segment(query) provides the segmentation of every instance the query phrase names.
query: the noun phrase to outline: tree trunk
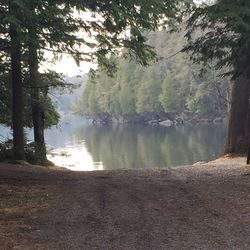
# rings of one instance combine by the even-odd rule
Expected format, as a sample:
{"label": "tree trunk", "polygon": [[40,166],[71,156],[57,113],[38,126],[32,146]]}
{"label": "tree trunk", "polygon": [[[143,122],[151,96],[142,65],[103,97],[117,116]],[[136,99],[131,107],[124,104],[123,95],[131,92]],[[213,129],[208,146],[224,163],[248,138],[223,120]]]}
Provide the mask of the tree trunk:
{"label": "tree trunk", "polygon": [[29,56],[30,80],[30,84],[32,85],[31,94],[32,117],[34,133],[35,150],[35,154],[37,163],[42,164],[46,164],[47,162],[46,152],[46,148],[44,136],[44,115],[43,106],[40,101],[40,96],[38,84],[38,66],[37,53],[36,49],[30,47]]}
{"label": "tree trunk", "polygon": [[232,90],[231,105],[229,121],[227,139],[225,153],[235,155],[243,155],[247,154],[248,149],[249,129],[249,124],[248,120],[249,114],[250,81],[245,74],[240,75],[232,84]]}
{"label": "tree trunk", "polygon": [[[12,24],[10,25],[11,51],[11,67],[12,89],[12,126],[13,130],[14,160],[25,160],[24,143],[23,119],[23,104],[22,83],[21,60],[21,48],[20,35],[15,26]],[[10,1],[9,5],[9,9],[10,15],[15,16],[18,11],[16,6]]]}
{"label": "tree trunk", "polygon": [[[44,136],[44,115],[43,106],[40,100],[39,79],[38,64],[37,41],[38,43],[35,24],[30,19],[30,24],[32,24],[28,27],[29,37],[29,69],[30,73],[31,95],[32,117],[34,133],[35,151],[36,163],[41,164],[46,164],[48,161],[46,155],[46,148]],[[36,15],[34,5],[31,1],[30,9],[34,16]]]}

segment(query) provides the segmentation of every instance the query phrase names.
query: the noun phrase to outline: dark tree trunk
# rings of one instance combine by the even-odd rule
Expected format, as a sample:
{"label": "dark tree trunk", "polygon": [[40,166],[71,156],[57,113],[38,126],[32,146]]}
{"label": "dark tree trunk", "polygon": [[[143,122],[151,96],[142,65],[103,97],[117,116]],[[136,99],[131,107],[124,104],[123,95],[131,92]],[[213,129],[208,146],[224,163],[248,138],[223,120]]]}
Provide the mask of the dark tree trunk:
{"label": "dark tree trunk", "polygon": [[[23,119],[23,104],[22,83],[21,60],[21,48],[20,35],[15,26],[12,24],[10,25],[11,51],[11,67],[12,89],[12,125],[13,129],[14,159],[17,160],[25,160],[24,143]],[[18,11],[16,6],[10,1],[9,5],[9,9],[10,15],[15,15]]]}
{"label": "dark tree trunk", "polygon": [[[46,147],[44,137],[44,115],[43,106],[40,99],[39,79],[38,65],[37,38],[35,24],[30,19],[30,24],[32,24],[28,27],[29,37],[29,67],[30,73],[31,95],[32,117],[34,132],[35,150],[35,154],[37,163],[42,164],[46,164],[48,161],[46,155]],[[35,12],[34,5],[31,1],[30,9],[34,16],[36,15]]]}
{"label": "dark tree trunk", "polygon": [[231,107],[229,120],[228,131],[226,146],[225,153],[235,155],[246,155],[248,150],[249,130],[249,122],[248,120],[249,114],[250,81],[244,73],[234,81],[232,87]]}
{"label": "dark tree trunk", "polygon": [[36,162],[43,165],[48,163],[46,155],[46,147],[44,137],[44,117],[43,108],[41,104],[39,103],[35,103],[35,101],[32,105],[32,115],[34,131],[35,148]]}
{"label": "dark tree trunk", "polygon": [[32,110],[32,117],[34,133],[35,151],[36,159],[37,163],[42,164],[48,163],[47,162],[46,151],[46,147],[44,137],[44,116],[43,105],[41,104],[38,83],[38,66],[37,53],[36,49],[30,48],[29,64],[30,70],[30,83],[32,86],[31,100]]}
{"label": "dark tree trunk", "polygon": [[247,162],[246,162],[248,166],[250,163],[250,143],[249,141],[248,147],[247,158]]}

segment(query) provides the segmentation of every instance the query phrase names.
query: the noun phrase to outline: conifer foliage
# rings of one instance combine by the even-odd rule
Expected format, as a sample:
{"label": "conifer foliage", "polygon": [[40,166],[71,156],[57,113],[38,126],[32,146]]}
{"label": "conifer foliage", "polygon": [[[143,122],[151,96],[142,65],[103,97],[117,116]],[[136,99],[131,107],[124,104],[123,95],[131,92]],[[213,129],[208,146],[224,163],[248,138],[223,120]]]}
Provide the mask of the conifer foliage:
{"label": "conifer foliage", "polygon": [[[250,87],[250,52],[249,48],[250,40],[250,2],[247,0],[239,0],[235,1],[225,0],[219,0],[210,5],[204,4],[198,7],[194,12],[188,22],[188,29],[187,36],[189,39],[189,44],[184,50],[191,52],[191,57],[197,62],[203,62],[205,65],[213,60],[217,61],[217,69],[226,66],[231,70],[227,73],[232,76],[232,88],[231,107],[226,148],[225,152],[231,154],[243,154],[247,153],[249,133],[249,117],[250,113],[249,109]],[[194,33],[198,29],[202,31],[202,35],[198,36]]]}

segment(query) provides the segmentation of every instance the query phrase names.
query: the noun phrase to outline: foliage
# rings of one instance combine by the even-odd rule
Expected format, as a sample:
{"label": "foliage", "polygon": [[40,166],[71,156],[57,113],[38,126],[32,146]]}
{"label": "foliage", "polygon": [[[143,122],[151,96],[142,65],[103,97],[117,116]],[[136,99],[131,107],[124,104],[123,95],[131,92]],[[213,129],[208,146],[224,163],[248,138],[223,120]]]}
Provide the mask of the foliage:
{"label": "foliage", "polygon": [[[226,73],[232,76],[232,93],[227,140],[225,149],[225,153],[230,154],[244,154],[248,152],[250,155],[249,146],[249,97],[250,55],[249,45],[250,39],[250,2],[247,0],[232,1],[228,0],[218,0],[209,5],[202,5],[196,9],[191,17],[188,21],[187,30],[187,35],[189,42],[184,50],[189,52],[193,61],[205,64],[209,63],[213,60],[216,64],[216,68],[226,67],[230,70]],[[201,33],[196,33],[198,29]]]}
{"label": "foliage", "polygon": [[225,70],[215,70],[212,65],[207,67],[205,73],[201,74],[202,66],[191,63],[185,53],[175,53],[181,50],[186,43],[184,36],[184,32],[176,33],[171,33],[164,31],[159,31],[155,32],[149,32],[147,36],[149,44],[154,47],[161,58],[158,62],[152,63],[146,69],[132,60],[127,60],[121,57],[115,59],[118,69],[113,79],[107,76],[105,72],[101,68],[97,73],[95,77],[91,76],[89,80],[81,102],[79,104],[83,113],[94,113],[107,112],[113,115],[144,112],[172,112],[191,111],[205,114],[210,113],[218,115],[226,114],[228,105],[229,82],[228,78],[221,78],[216,75],[224,73]]}
{"label": "foliage", "polygon": [[[249,72],[250,68],[249,64],[250,60],[249,44],[250,40],[250,27],[249,23],[250,19],[250,2],[247,0],[232,1],[228,0],[219,0],[214,3],[209,5],[205,4],[198,7],[191,16],[188,21],[187,29],[188,31],[186,35],[190,41],[184,50],[190,52],[192,59],[197,62],[208,63],[215,59],[217,68],[228,67],[232,70],[228,73],[236,77],[240,75],[244,72]],[[201,33],[196,33],[198,29]]]}
{"label": "foliage", "polygon": [[12,153],[13,145],[13,141],[9,139],[5,141],[4,142],[0,141],[0,161],[3,161],[7,159],[13,159],[13,151]]}
{"label": "foliage", "polygon": [[162,91],[160,95],[159,94],[159,99],[162,105],[164,110],[167,111],[180,112],[184,110],[185,108],[185,106],[183,106],[183,99],[180,92],[178,90],[178,81],[173,80],[170,75],[163,80],[162,87]]}
{"label": "foliage", "polygon": [[[13,148],[13,141],[14,140],[8,139],[4,141],[0,141],[0,161],[14,161]],[[26,141],[24,150],[25,152],[25,156],[28,162],[32,164],[37,164],[37,159],[35,153],[35,146],[34,142],[27,142]]]}
{"label": "foliage", "polygon": [[[40,74],[39,81],[39,90],[41,98],[42,103],[44,108],[45,128],[48,128],[52,126],[57,124],[59,120],[59,115],[55,109],[51,99],[47,94],[54,88],[61,88],[65,89],[67,87],[71,87],[71,85],[67,85],[62,78],[62,76],[54,72],[50,71],[46,73]],[[0,75],[0,79],[1,83],[0,88],[1,92],[0,101],[0,111],[2,111],[2,114],[0,118],[0,123],[7,126],[11,126],[11,82],[9,74],[5,73]],[[31,103],[31,95],[32,85],[30,85],[27,74],[24,74],[24,108],[24,126],[30,128],[33,126],[32,123],[31,111],[30,107]]]}
{"label": "foliage", "polygon": [[[172,1],[155,0],[147,1],[143,0],[127,1],[99,1],[101,0],[91,1],[68,0],[63,2],[65,2],[67,6],[76,8],[80,13],[77,21],[83,29],[85,33],[89,35],[92,39],[82,38],[81,43],[92,49],[91,52],[80,54],[77,55],[79,56],[83,55],[85,60],[95,61],[109,68],[108,71],[112,73],[115,66],[114,62],[109,60],[110,55],[115,53],[120,48],[127,48],[125,56],[131,56],[143,65],[147,65],[150,60],[155,57],[155,52],[146,42],[146,40],[143,34],[143,30],[156,30],[163,21],[169,21],[173,19],[177,20],[181,18],[185,5],[189,6],[191,1],[182,1],[178,0]],[[91,18],[84,18],[89,11],[91,14]]]}

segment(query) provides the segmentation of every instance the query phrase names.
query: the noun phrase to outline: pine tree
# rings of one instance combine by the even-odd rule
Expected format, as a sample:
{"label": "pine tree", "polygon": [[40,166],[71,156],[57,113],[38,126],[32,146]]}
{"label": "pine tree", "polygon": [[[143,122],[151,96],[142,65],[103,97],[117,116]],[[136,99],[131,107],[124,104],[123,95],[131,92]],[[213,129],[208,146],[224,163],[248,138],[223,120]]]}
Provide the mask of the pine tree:
{"label": "pine tree", "polygon": [[14,158],[17,160],[25,160],[24,145],[23,117],[23,93],[22,95],[23,90],[21,60],[21,52],[22,48],[21,41],[21,28],[19,24],[20,17],[19,16],[22,11],[20,8],[20,2],[14,1],[15,0],[10,0],[8,8],[9,12],[9,18],[10,22],[9,24],[10,46],[11,67],[12,87],[12,122],[13,134]]}

